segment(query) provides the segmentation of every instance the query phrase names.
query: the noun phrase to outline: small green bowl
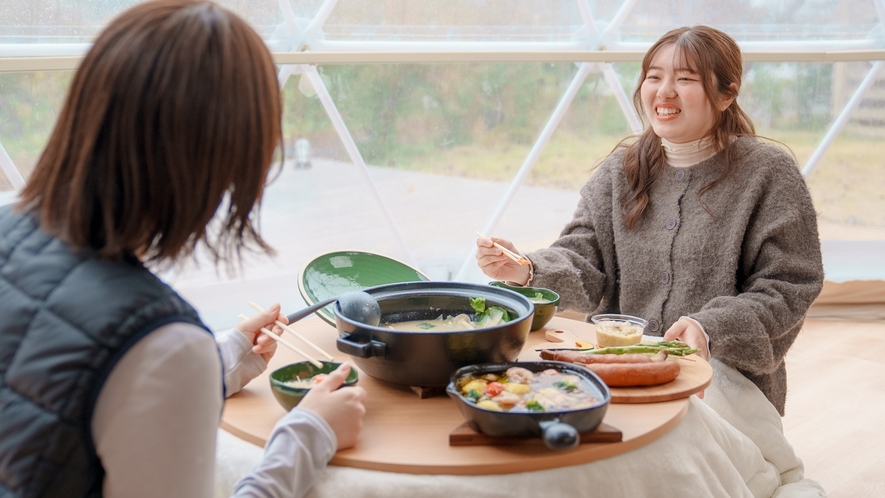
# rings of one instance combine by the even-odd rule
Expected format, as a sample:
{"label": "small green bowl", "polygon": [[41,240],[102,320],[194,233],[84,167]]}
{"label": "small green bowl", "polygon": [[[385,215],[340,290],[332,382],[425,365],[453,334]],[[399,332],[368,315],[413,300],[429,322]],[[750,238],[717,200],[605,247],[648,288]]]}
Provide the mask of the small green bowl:
{"label": "small green bowl", "polygon": [[[532,320],[531,331],[536,331],[542,329],[552,318],[557,310],[557,306],[560,300],[560,295],[550,289],[533,287],[521,287],[511,286],[501,281],[493,281],[488,284],[495,286],[512,290],[529,298],[534,304],[534,315]],[[536,300],[539,293],[543,299],[540,303]]]}
{"label": "small green bowl", "polygon": [[[304,396],[309,392],[310,388],[288,386],[285,382],[296,379],[310,379],[319,373],[329,374],[339,367],[340,363],[322,361],[323,367],[319,368],[307,361],[303,361],[285,366],[272,372],[269,377],[272,391],[279,404],[288,411],[300,403]],[[357,382],[358,376],[356,369],[352,368],[342,387],[351,386]]]}

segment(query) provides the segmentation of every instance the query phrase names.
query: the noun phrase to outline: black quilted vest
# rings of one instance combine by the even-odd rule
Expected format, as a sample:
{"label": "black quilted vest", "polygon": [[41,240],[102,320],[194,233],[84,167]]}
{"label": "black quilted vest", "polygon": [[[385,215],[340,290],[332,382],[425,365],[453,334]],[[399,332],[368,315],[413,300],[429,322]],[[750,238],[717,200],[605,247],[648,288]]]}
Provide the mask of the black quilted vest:
{"label": "black quilted vest", "polygon": [[125,262],[114,262],[93,258],[88,252],[76,253],[59,240],[41,231],[32,217],[13,212],[8,207],[0,207],[0,498],[65,497],[101,496],[104,471],[95,451],[91,434],[91,419],[97,397],[110,371],[127,350],[153,330],[172,322],[186,322],[206,328],[192,307],[133,258]]}

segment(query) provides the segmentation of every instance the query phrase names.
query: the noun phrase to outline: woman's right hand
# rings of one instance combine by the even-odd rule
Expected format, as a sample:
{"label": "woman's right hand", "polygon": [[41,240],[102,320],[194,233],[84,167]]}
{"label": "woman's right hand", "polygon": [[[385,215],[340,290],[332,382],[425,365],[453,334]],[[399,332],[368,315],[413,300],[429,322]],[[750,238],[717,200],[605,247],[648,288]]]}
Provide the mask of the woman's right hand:
{"label": "woman's right hand", "polygon": [[338,389],[350,373],[351,367],[348,363],[344,363],[323,380],[313,387],[299,404],[297,408],[302,408],[310,410],[322,417],[329,425],[337,437],[339,450],[347,448],[355,445],[363,424],[362,420],[366,410],[364,404],[366,393],[364,389],[358,386],[354,386]]}
{"label": "woman's right hand", "polygon": [[483,273],[491,278],[521,285],[527,284],[530,276],[529,265],[521,265],[508,257],[498,248],[493,245],[497,243],[517,254],[521,254],[510,241],[498,238],[478,237],[476,242],[477,248],[476,257],[479,266]]}

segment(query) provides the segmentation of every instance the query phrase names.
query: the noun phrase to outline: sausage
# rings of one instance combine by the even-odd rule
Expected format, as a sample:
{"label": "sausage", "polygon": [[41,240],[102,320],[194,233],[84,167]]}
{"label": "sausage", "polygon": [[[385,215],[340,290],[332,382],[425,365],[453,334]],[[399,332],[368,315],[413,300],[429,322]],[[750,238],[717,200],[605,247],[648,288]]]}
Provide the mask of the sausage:
{"label": "sausage", "polygon": [[604,383],[611,387],[650,386],[658,385],[673,381],[679,374],[682,367],[675,361],[656,361],[644,363],[590,363],[583,366],[597,374]]}
{"label": "sausage", "polygon": [[595,363],[648,363],[654,361],[645,354],[624,354],[620,355],[614,354],[589,354],[572,351],[558,351],[542,350],[540,356],[544,359],[556,361],[561,361],[585,365]]}
{"label": "sausage", "polygon": [[540,355],[544,359],[580,364],[597,374],[603,382],[612,387],[651,386],[667,383],[675,379],[681,371],[680,365],[674,361],[666,361],[667,351],[661,351],[651,358],[642,354],[625,354],[621,355],[607,354],[588,354],[571,351],[555,351],[543,350]]}

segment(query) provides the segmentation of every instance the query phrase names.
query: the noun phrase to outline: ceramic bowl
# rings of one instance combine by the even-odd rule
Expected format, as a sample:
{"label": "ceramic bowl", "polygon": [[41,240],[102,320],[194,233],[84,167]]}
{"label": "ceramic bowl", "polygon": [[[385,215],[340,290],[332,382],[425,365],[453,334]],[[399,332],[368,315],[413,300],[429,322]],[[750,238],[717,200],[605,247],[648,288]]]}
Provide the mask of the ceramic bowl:
{"label": "ceramic bowl", "polygon": [[[357,291],[384,284],[430,280],[426,275],[404,263],[382,255],[358,251],[334,251],[315,257],[302,268],[297,281],[299,290],[305,302],[309,305],[337,296],[348,291]],[[333,306],[329,305],[317,312],[318,316],[331,325],[335,326]]]}
{"label": "ceramic bowl", "polygon": [[[531,331],[536,331],[542,329],[552,318],[557,310],[557,306],[560,300],[560,295],[550,289],[535,287],[522,287],[512,286],[500,281],[495,281],[488,283],[491,285],[512,290],[529,298],[534,303],[534,315],[531,327]],[[540,293],[540,298],[537,297]]]}
{"label": "ceramic bowl", "polygon": [[[271,389],[275,397],[282,407],[288,411],[297,405],[309,391],[310,387],[297,387],[287,384],[288,381],[300,379],[309,380],[318,374],[329,374],[339,367],[341,363],[331,362],[321,362],[323,367],[319,368],[307,361],[303,361],[285,366],[274,371],[269,375]],[[357,369],[352,368],[342,387],[353,385],[358,381]]]}

